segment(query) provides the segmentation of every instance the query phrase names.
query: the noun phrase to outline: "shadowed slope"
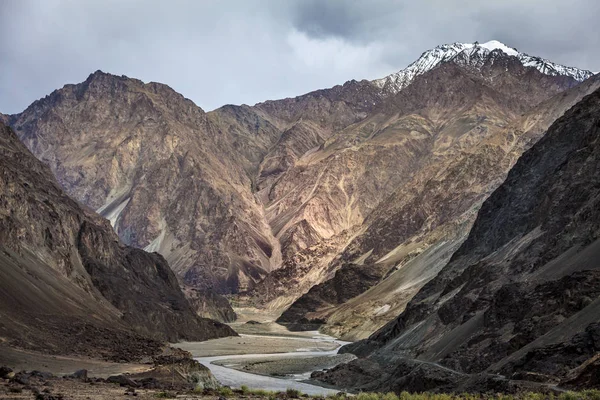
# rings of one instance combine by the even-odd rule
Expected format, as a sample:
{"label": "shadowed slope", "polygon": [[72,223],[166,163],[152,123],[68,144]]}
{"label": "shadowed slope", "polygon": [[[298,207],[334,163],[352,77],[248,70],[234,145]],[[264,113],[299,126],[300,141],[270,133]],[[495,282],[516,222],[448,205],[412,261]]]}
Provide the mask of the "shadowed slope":
{"label": "shadowed slope", "polygon": [[130,359],[155,353],[161,346],[161,341],[202,340],[235,334],[230,328],[214,321],[198,318],[181,292],[176,279],[163,257],[122,245],[107,221],[65,195],[46,166],[36,159],[20,142],[10,128],[0,123],[0,275],[0,331],[4,342],[10,345],[59,354],[82,354],[120,359]]}
{"label": "shadowed slope", "polygon": [[[600,90],[596,90],[578,103],[550,127],[547,134],[520,158],[502,185],[484,202],[468,238],[440,273],[420,290],[400,316],[366,340],[347,346],[345,350],[368,357],[322,377],[326,380],[347,379],[363,366],[383,365],[405,371],[404,375],[388,373],[370,384],[374,387],[404,390],[410,382],[403,376],[414,373],[414,362],[437,363],[442,365],[422,374],[434,388],[448,387],[457,390],[467,383],[465,373],[492,372],[512,378],[578,386],[590,381],[591,368],[598,368],[594,358],[599,350],[600,316],[599,209],[600,192],[597,171],[600,158]],[[440,367],[455,371],[452,379],[440,379]],[[491,382],[484,379],[479,382],[479,391]],[[502,378],[494,377],[498,388],[503,386]]]}

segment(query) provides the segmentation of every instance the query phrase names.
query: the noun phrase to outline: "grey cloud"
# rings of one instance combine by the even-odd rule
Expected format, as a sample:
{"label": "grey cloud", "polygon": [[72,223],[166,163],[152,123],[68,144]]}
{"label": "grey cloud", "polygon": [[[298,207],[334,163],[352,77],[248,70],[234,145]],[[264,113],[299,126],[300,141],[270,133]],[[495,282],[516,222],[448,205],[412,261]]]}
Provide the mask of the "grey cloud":
{"label": "grey cloud", "polygon": [[331,0],[327,1],[313,0],[296,2],[292,12],[292,21],[295,28],[311,36],[319,38],[331,36],[339,37],[363,43],[368,41],[381,39],[386,30],[394,31],[393,21],[399,18],[404,7],[402,2],[398,1],[380,0],[363,1],[357,0]]}
{"label": "grey cloud", "polygon": [[457,41],[469,42],[496,39],[528,53],[578,67],[600,70],[600,36],[595,28],[600,14],[600,3],[596,0],[574,0],[569,2],[554,0],[504,0],[500,1],[454,0],[401,1],[397,0],[221,0],[188,1],[130,0],[90,0],[77,2],[66,0],[0,0],[0,112],[9,113],[19,112],[36,99],[67,83],[80,82],[97,69],[150,81],[165,82],[209,111],[226,103],[254,103],[264,100],[297,95],[320,88],[342,83],[349,79],[374,79],[405,67],[424,51],[439,44]]}

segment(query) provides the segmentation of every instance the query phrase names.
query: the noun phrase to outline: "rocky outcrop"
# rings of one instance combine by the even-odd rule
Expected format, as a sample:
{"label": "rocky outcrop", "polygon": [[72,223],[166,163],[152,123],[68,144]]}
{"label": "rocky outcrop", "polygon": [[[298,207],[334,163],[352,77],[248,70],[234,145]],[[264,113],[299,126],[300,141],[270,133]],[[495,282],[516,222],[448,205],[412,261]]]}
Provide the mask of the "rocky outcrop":
{"label": "rocky outcrop", "polygon": [[217,321],[229,323],[235,321],[237,317],[227,298],[212,291],[206,291],[187,287],[189,288],[184,288],[184,293],[188,299],[193,308],[200,317],[212,319]]}
{"label": "rocky outcrop", "polygon": [[[564,384],[576,388],[593,386],[598,354],[598,325],[600,321],[600,285],[597,258],[599,249],[598,176],[596,171],[600,154],[600,90],[596,90],[570,109],[549,128],[547,134],[520,158],[504,182],[484,203],[466,240],[439,274],[425,285],[411,301],[401,315],[367,339],[343,349],[368,358],[355,361],[355,366],[340,367],[334,374],[341,375],[371,363],[387,367],[405,364],[409,360],[434,364],[460,374],[468,374],[470,380],[477,374],[501,374],[507,380],[540,382],[544,384]],[[404,377],[412,373],[413,369],[397,377],[389,375],[372,385],[402,389]],[[457,380],[450,386],[458,390],[463,383]],[[438,373],[432,372],[428,377],[435,378]]]}
{"label": "rocky outcrop", "polygon": [[11,129],[1,123],[0,130],[0,278],[0,327],[5,344],[57,354],[83,354],[119,360],[129,360],[153,354],[161,348],[163,341],[202,340],[235,334],[229,327],[211,320],[198,318],[180,289],[175,276],[162,256],[123,245],[106,220],[69,198],[58,185],[49,168],[36,159],[21,143]]}

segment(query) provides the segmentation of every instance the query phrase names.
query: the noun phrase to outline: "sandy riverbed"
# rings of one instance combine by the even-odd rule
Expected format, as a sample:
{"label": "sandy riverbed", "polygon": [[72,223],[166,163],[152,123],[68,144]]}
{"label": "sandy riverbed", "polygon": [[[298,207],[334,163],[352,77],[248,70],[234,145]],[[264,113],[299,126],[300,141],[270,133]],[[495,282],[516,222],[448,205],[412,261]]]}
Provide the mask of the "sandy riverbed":
{"label": "sandy riverbed", "polygon": [[240,360],[232,359],[224,359],[214,362],[214,364],[223,366],[245,372],[267,376],[275,376],[277,377],[294,375],[295,376],[306,374],[306,378],[313,371],[322,369],[331,368],[341,363],[349,362],[356,357],[351,354],[343,354],[339,355],[316,356],[285,358],[278,357],[262,358],[253,358]]}
{"label": "sandy riverbed", "polygon": [[[179,343],[172,345],[188,351],[198,360],[208,367],[222,384],[237,387],[242,385],[270,390],[286,390],[289,386],[310,394],[329,394],[335,391],[308,384],[306,381],[312,371],[332,367],[342,362],[347,362],[353,356],[336,354],[342,342],[337,341],[333,338],[316,332],[289,332],[286,328],[274,323],[250,324],[238,323],[233,326],[242,336],[230,337],[201,342]],[[0,344],[0,365],[7,365],[16,370],[36,370],[47,371],[57,375],[70,374],[80,369],[87,369],[90,376],[103,377],[125,373],[143,372],[150,368],[151,364],[115,363],[80,357],[51,356],[3,347]]]}
{"label": "sandy riverbed", "polygon": [[315,331],[307,332],[289,332],[286,328],[274,323],[261,324],[238,324],[233,328],[240,332],[245,332],[238,337],[217,339],[204,342],[180,343],[175,346],[188,351],[200,362],[208,367],[221,384],[233,387],[247,386],[251,388],[278,391],[294,388],[311,395],[327,395],[336,391],[321,387],[308,380],[312,371],[330,368],[342,362],[350,361],[354,356],[348,355],[337,355],[338,348],[345,343]]}
{"label": "sandy riverbed", "polygon": [[205,341],[206,342],[184,342],[173,345],[189,352],[195,357],[201,357],[231,355],[283,353],[294,352],[299,350],[312,351],[330,351],[339,347],[339,344],[331,340],[332,338],[322,335],[317,332],[304,332],[290,333],[286,330],[277,330],[273,328],[251,326],[245,331],[256,333],[252,334],[242,333],[240,327],[232,326],[241,333],[240,337],[229,337]]}

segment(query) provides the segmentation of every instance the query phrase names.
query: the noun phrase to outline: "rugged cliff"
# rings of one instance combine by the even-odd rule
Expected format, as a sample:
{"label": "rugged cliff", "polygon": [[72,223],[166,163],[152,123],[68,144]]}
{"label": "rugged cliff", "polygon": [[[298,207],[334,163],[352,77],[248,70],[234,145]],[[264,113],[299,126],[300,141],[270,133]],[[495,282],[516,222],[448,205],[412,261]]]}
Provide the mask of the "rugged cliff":
{"label": "rugged cliff", "polygon": [[[350,379],[365,387],[396,390],[423,388],[448,390],[506,388],[524,380],[578,387],[599,385],[592,377],[598,372],[597,354],[600,349],[600,302],[599,223],[598,202],[600,198],[597,169],[600,158],[600,90],[596,90],[574,106],[552,125],[545,136],[521,157],[511,170],[506,180],[484,203],[467,239],[440,273],[420,290],[401,315],[367,339],[348,346],[344,349],[365,357],[321,376],[327,382],[346,382]],[[367,382],[367,376],[380,376]]]}

